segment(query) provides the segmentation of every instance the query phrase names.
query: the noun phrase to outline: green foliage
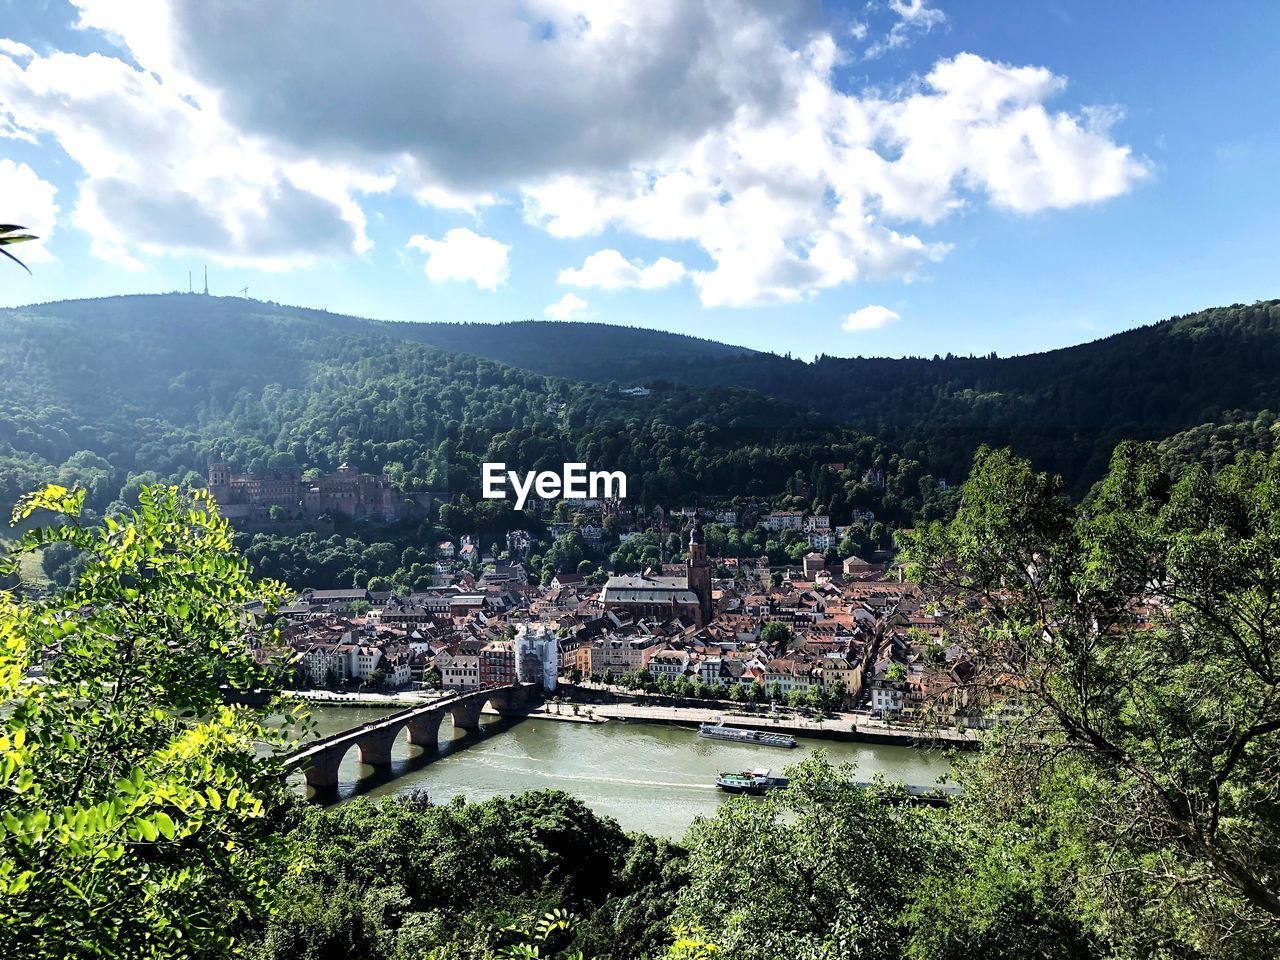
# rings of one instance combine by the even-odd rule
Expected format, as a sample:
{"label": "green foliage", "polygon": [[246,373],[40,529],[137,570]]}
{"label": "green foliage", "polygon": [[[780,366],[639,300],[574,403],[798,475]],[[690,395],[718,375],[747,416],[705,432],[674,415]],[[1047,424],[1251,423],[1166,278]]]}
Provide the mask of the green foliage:
{"label": "green foliage", "polygon": [[774,646],[781,650],[785,650],[792,639],[792,631],[787,623],[779,621],[769,621],[761,630],[759,638],[761,642]]}
{"label": "green foliage", "polygon": [[[1167,944],[1208,955],[1269,956],[1280,947],[1280,753],[1276,737],[1280,724],[1280,537],[1280,459],[1247,454],[1217,474],[1194,467],[1172,482],[1152,446],[1125,444],[1117,448],[1110,472],[1089,504],[1073,506],[1059,493],[1059,484],[1006,452],[980,452],[954,523],[922,527],[910,548],[914,573],[948,597],[985,667],[973,692],[1021,699],[1026,715],[979,788],[1005,806],[1045,804],[1066,824],[1080,851],[1076,908],[1123,942]],[[1046,817],[1028,818],[1031,830]]]}
{"label": "green foliage", "polygon": [[937,844],[932,815],[913,808],[887,804],[874,793],[851,784],[852,770],[831,767],[820,753],[786,770],[792,782],[787,790],[771,792],[763,798],[733,798],[720,806],[714,819],[696,821],[688,836],[691,879],[680,901],[677,917],[698,925],[726,956],[746,960],[775,960],[779,957],[899,958],[907,935],[899,916],[909,902],[914,883],[931,869]]}
{"label": "green foliage", "polygon": [[60,523],[27,529],[2,562],[12,570],[24,555],[51,544],[67,545],[84,561],[76,587],[45,600],[0,593],[0,723],[0,955],[8,957],[195,957],[221,954],[233,944],[232,933],[246,916],[268,909],[271,892],[262,875],[263,857],[272,845],[270,819],[284,788],[270,755],[289,746],[287,729],[265,721],[269,709],[228,706],[223,694],[247,693],[271,680],[255,660],[244,637],[244,606],[254,599],[276,604],[284,595],[278,586],[254,583],[232,547],[230,530],[202,497],[171,487],[142,487],[136,508],[93,528],[76,520],[85,492],[52,485],[23,498],[14,512],[15,522],[47,510],[62,515]]}
{"label": "green foliage", "polygon": [[16,256],[4,248],[9,245],[36,240],[36,236],[24,232],[27,228],[16,225],[0,225],[0,254],[19,265],[30,274],[30,269]]}
{"label": "green foliage", "polygon": [[454,803],[436,808],[415,800],[355,801],[331,810],[309,810],[293,834],[294,857],[278,867],[281,908],[254,948],[257,956],[287,958],[520,956],[536,947],[542,956],[568,956],[580,951],[589,956],[640,957],[659,953],[672,938],[668,922],[671,899],[686,880],[683,851],[664,841],[624,834],[614,821],[598,817],[580,802],[560,792],[544,791],[474,804]]}

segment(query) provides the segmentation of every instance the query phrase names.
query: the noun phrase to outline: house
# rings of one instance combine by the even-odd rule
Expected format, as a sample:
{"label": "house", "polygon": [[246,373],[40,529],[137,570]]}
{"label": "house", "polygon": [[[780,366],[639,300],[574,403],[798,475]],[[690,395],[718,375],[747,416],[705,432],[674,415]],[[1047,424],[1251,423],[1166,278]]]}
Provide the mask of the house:
{"label": "house", "polygon": [[883,673],[876,676],[870,683],[871,699],[871,710],[886,716],[895,716],[900,715],[905,704],[906,690],[907,683],[890,681]]}
{"label": "house", "polygon": [[861,577],[870,575],[879,571],[879,567],[864,560],[856,556],[852,556],[845,559],[842,564],[842,569],[845,576]]}
{"label": "house", "polygon": [[611,633],[598,638],[590,645],[588,663],[584,672],[593,676],[601,676],[609,672],[619,675],[647,670],[654,654],[666,648],[666,642],[662,637],[652,634],[633,636],[621,636]]}
{"label": "house", "polygon": [[803,570],[805,581],[812,581],[821,573],[825,570],[825,558],[822,553],[812,552],[803,557]]}
{"label": "house", "polygon": [[846,701],[852,703],[857,701],[861,692],[863,667],[861,662],[855,658],[833,652],[821,659],[819,666],[819,681],[824,692],[830,692],[838,682],[844,685],[846,693]]}
{"label": "house", "polygon": [[803,658],[791,656],[769,660],[765,672],[765,681],[767,689],[771,691],[776,683],[780,687],[783,696],[787,696],[794,690],[807,691],[813,681],[813,664]]}
{"label": "house", "polygon": [[807,534],[808,541],[811,547],[815,550],[825,552],[834,549],[838,542],[835,534],[830,531],[825,531],[815,530]]}
{"label": "house", "polygon": [[673,681],[678,678],[684,676],[688,668],[690,658],[687,650],[666,649],[652,655],[649,659],[648,668],[650,673],[659,680],[665,678]]}
{"label": "house", "polygon": [[777,511],[767,514],[759,524],[772,532],[782,532],[788,530],[802,530],[804,525],[804,513],[797,511]]}
{"label": "house", "polygon": [[477,689],[480,685],[480,654],[451,653],[446,651],[437,656],[436,663],[442,678],[442,685],[445,689],[464,690]]}
{"label": "house", "polygon": [[483,687],[503,686],[516,682],[516,660],[514,643],[509,640],[495,640],[484,645],[479,652],[479,685]]}
{"label": "house", "polygon": [[703,659],[698,666],[698,676],[702,682],[711,685],[719,685],[726,677],[723,658],[719,656],[710,656]]}
{"label": "house", "polygon": [[436,546],[436,551],[437,557],[444,559],[451,559],[455,557],[456,553],[455,545],[450,541],[441,541]]}
{"label": "house", "polygon": [[803,529],[805,533],[823,532],[831,531],[830,517],[827,515],[814,515],[804,519],[803,524]]}

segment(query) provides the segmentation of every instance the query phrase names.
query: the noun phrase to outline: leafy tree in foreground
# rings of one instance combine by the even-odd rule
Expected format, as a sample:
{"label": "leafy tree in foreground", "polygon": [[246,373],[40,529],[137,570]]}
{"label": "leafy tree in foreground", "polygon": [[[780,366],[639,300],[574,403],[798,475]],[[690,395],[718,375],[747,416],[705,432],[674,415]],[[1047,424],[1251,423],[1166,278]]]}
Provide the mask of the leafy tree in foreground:
{"label": "leafy tree in foreground", "polygon": [[1280,565],[1280,458],[1242,457],[1216,475],[1194,468],[1172,484],[1151,446],[1127,444],[1118,447],[1109,474],[1090,503],[1074,507],[1062,496],[1059,483],[1005,451],[980,451],[954,523],[922,526],[909,550],[915,577],[947,594],[983,660],[980,682],[996,695],[1022,699],[1027,719],[992,748],[999,757],[972,786],[1008,817],[1038,808],[1027,827],[1053,822],[1079,851],[1074,901],[1096,926],[1138,945],[1136,952],[1273,957],[1280,946]]}
{"label": "leafy tree in foreground", "polygon": [[266,679],[243,638],[246,603],[284,599],[279,587],[250,582],[245,562],[232,551],[230,531],[201,493],[187,494],[174,487],[143,487],[137,509],[92,528],[76,523],[84,493],[52,485],[25,498],[14,511],[15,523],[42,509],[64,516],[62,524],[27,531],[2,563],[11,574],[22,556],[48,544],[69,544],[84,560],[75,589],[43,601],[0,593],[0,699],[4,704],[0,745],[0,957],[199,957],[224,955],[233,945],[232,931],[247,914],[265,910],[270,892],[260,874],[260,862],[270,843],[267,819],[284,788],[273,763],[257,751],[287,746],[285,727],[265,725],[267,709],[226,706],[222,690],[247,691]]}
{"label": "leafy tree in foreground", "polygon": [[695,821],[687,837],[691,878],[678,907],[678,916],[705,931],[708,938],[734,960],[775,960],[779,958],[899,958],[907,932],[900,919],[917,879],[932,868],[937,845],[936,818],[930,812],[885,802],[881,793],[852,784],[852,769],[832,767],[820,752],[787,770],[790,786],[760,798],[733,798],[720,806],[714,819]]}

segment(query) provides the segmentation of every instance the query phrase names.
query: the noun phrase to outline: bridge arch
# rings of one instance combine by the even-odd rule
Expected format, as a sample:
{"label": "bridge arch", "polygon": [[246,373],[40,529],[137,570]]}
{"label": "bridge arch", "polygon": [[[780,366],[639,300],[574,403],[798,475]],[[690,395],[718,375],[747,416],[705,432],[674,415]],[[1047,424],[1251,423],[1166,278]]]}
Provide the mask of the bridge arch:
{"label": "bridge arch", "polygon": [[307,785],[316,790],[334,789],[339,785],[339,768],[352,747],[356,747],[361,763],[375,767],[390,767],[397,740],[403,732],[410,746],[433,752],[437,748],[441,725],[445,715],[449,715],[455,730],[475,731],[480,729],[482,712],[487,705],[499,713],[518,713],[538,691],[533,684],[515,684],[507,687],[481,689],[457,694],[434,703],[413,707],[303,746],[286,760],[286,769],[302,768]]}

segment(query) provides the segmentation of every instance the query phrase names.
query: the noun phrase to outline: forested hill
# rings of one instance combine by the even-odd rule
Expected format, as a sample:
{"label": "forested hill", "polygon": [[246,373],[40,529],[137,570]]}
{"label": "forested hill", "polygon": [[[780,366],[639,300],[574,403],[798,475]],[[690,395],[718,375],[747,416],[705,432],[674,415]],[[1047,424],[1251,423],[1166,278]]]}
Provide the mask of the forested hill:
{"label": "forested hill", "polygon": [[737,357],[772,356],[743,348],[687,335],[647,329],[588,322],[527,320],[503,324],[426,322],[395,324],[390,329],[397,335],[446,350],[472,354],[547,375],[600,382],[618,381],[622,383],[652,380],[661,375],[671,361],[683,370],[696,369],[699,364]]}
{"label": "forested hill", "polygon": [[[815,408],[867,432],[919,450],[940,474],[954,482],[965,476],[975,448],[981,444],[1010,445],[1042,467],[1061,473],[1078,494],[1103,474],[1115,444],[1124,439],[1160,439],[1209,424],[1226,425],[1226,433],[1244,437],[1253,431],[1232,429],[1233,423],[1253,423],[1261,412],[1280,410],[1280,300],[1204,310],[1065,349],[1017,357],[947,357],[895,359],[821,357],[813,363],[735,348],[722,355],[708,354],[702,340],[698,350],[668,352],[644,366],[622,345],[669,344],[669,334],[652,333],[590,324],[576,324],[579,349],[555,350],[557,374],[599,381],[637,382],[672,381],[709,386],[744,386]],[[528,361],[549,339],[556,324],[531,322],[488,328],[424,324],[414,336],[438,336],[435,330],[450,330],[450,347],[542,370],[547,360]],[[1175,443],[1173,451],[1194,450],[1194,444]]]}
{"label": "forested hill", "polygon": [[[477,495],[481,461],[504,461],[519,470],[559,470],[566,460],[628,473],[630,499],[667,506],[703,494],[771,497],[784,494],[801,470],[808,490],[816,463],[847,463],[846,474],[824,478],[824,504],[836,516],[867,507],[888,523],[913,521],[938,489],[922,463],[802,407],[741,389],[668,386],[636,398],[609,386],[558,379],[404,339],[398,326],[241,299],[174,294],[73,301],[0,310],[0,497],[7,503],[37,484],[53,480],[88,484],[91,507],[103,509],[145,480],[202,482],[206,464],[217,453],[248,472],[287,467],[330,470],[344,462],[371,472],[386,471],[404,487]],[[503,518],[487,516],[490,501],[454,518],[463,529],[501,529]],[[873,465],[886,473],[885,487],[867,488],[857,481]]]}

